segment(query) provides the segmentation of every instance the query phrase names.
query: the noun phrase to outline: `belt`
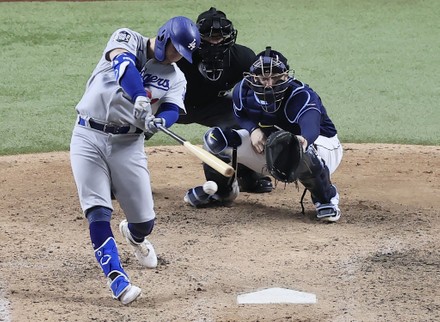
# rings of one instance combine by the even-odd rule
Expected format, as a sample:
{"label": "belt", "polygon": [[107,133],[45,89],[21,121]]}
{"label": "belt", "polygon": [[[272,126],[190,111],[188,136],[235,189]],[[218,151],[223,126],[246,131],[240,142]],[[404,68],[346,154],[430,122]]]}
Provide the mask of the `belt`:
{"label": "belt", "polygon": [[87,126],[87,122],[91,128],[107,133],[114,134],[126,134],[130,132],[130,133],[139,134],[143,132],[143,130],[139,128],[135,128],[137,129],[133,132],[129,131],[134,127],[128,126],[130,125],[124,126],[120,126],[111,124],[107,124],[99,123],[93,120],[94,119],[89,119],[88,122],[84,119],[80,117],[79,116],[78,124],[83,126]]}

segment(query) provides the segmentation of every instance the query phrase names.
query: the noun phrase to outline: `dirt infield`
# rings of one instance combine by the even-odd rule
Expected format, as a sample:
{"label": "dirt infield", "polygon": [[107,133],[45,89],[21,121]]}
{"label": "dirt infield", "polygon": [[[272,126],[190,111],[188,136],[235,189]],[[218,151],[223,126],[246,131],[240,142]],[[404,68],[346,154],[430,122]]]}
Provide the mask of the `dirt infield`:
{"label": "dirt infield", "polygon": [[[199,162],[180,147],[157,147],[149,149],[149,159],[158,220],[151,238],[159,255],[159,267],[153,270],[142,269],[133,256],[129,247],[118,233],[117,226],[123,216],[117,204],[112,223],[124,265],[133,282],[143,289],[143,296],[127,308],[111,298],[104,277],[95,261],[88,235],[87,223],[81,215],[67,152],[0,157],[0,321],[440,321],[440,315],[440,147],[346,144],[343,162],[332,178],[340,190],[342,217],[337,224],[326,224],[315,220],[313,207],[307,196],[305,216],[301,214],[300,194],[293,185],[279,185],[271,194],[255,195],[242,193],[232,207],[196,210],[185,205],[182,200],[186,189],[204,182]],[[237,295],[271,287],[281,287],[316,294],[317,304],[283,304],[237,305]]]}

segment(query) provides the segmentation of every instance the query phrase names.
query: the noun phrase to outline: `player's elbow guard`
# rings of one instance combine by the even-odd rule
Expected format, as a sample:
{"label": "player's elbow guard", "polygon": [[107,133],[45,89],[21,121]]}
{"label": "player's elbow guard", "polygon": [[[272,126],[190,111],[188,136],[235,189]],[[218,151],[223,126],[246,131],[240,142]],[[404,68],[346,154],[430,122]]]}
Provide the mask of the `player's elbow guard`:
{"label": "player's elbow guard", "polygon": [[134,55],[131,54],[127,52],[125,52],[118,55],[113,59],[112,64],[113,69],[114,69],[116,80],[119,84],[121,84],[121,80],[126,71],[130,64],[134,65],[135,67]]}
{"label": "player's elbow guard", "polygon": [[127,52],[123,52],[115,57],[112,62],[112,66],[115,73],[115,77],[117,82],[132,99],[134,101],[139,96],[147,96],[140,73],[137,69],[135,64],[136,58],[132,53]]}

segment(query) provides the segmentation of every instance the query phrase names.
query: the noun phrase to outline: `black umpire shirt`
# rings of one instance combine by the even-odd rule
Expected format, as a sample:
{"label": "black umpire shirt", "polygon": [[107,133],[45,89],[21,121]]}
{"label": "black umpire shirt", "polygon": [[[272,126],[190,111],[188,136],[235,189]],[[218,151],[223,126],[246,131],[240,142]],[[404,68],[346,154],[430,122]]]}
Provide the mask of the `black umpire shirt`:
{"label": "black umpire shirt", "polygon": [[[253,50],[247,47],[235,43],[230,49],[230,64],[225,64],[222,76],[216,81],[212,81],[204,77],[199,71],[198,66],[202,60],[196,51],[193,55],[193,63],[191,64],[185,59],[178,60],[177,64],[184,74],[187,80],[187,90],[185,98],[185,105],[187,109],[201,109],[218,98],[224,96],[225,92],[233,88],[234,85],[243,78],[243,72],[247,72],[254,61],[256,56]],[[227,53],[224,59],[228,59]]]}

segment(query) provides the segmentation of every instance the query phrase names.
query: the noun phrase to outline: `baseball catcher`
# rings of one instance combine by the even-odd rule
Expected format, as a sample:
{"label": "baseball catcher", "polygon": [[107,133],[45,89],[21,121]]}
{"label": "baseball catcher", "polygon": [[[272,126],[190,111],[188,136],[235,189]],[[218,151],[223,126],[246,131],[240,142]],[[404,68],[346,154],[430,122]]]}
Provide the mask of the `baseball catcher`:
{"label": "baseball catcher", "polygon": [[[286,58],[279,52],[269,47],[257,55],[256,59],[242,80],[233,89],[234,114],[242,129],[228,131],[212,128],[205,134],[205,146],[210,152],[234,163],[234,154],[238,162],[261,174],[269,174],[277,180],[288,183],[299,181],[310,192],[312,201],[315,207],[318,219],[335,223],[340,218],[339,195],[336,186],[332,184],[330,176],[338,167],[342,159],[343,149],[337,135],[337,130],[319,96],[311,87],[295,78]],[[234,184],[219,177],[217,182],[214,174],[205,173],[207,179],[216,181],[218,186],[218,190],[224,192],[217,197],[235,199],[238,195],[233,189]],[[191,189],[186,195],[191,195]]]}

